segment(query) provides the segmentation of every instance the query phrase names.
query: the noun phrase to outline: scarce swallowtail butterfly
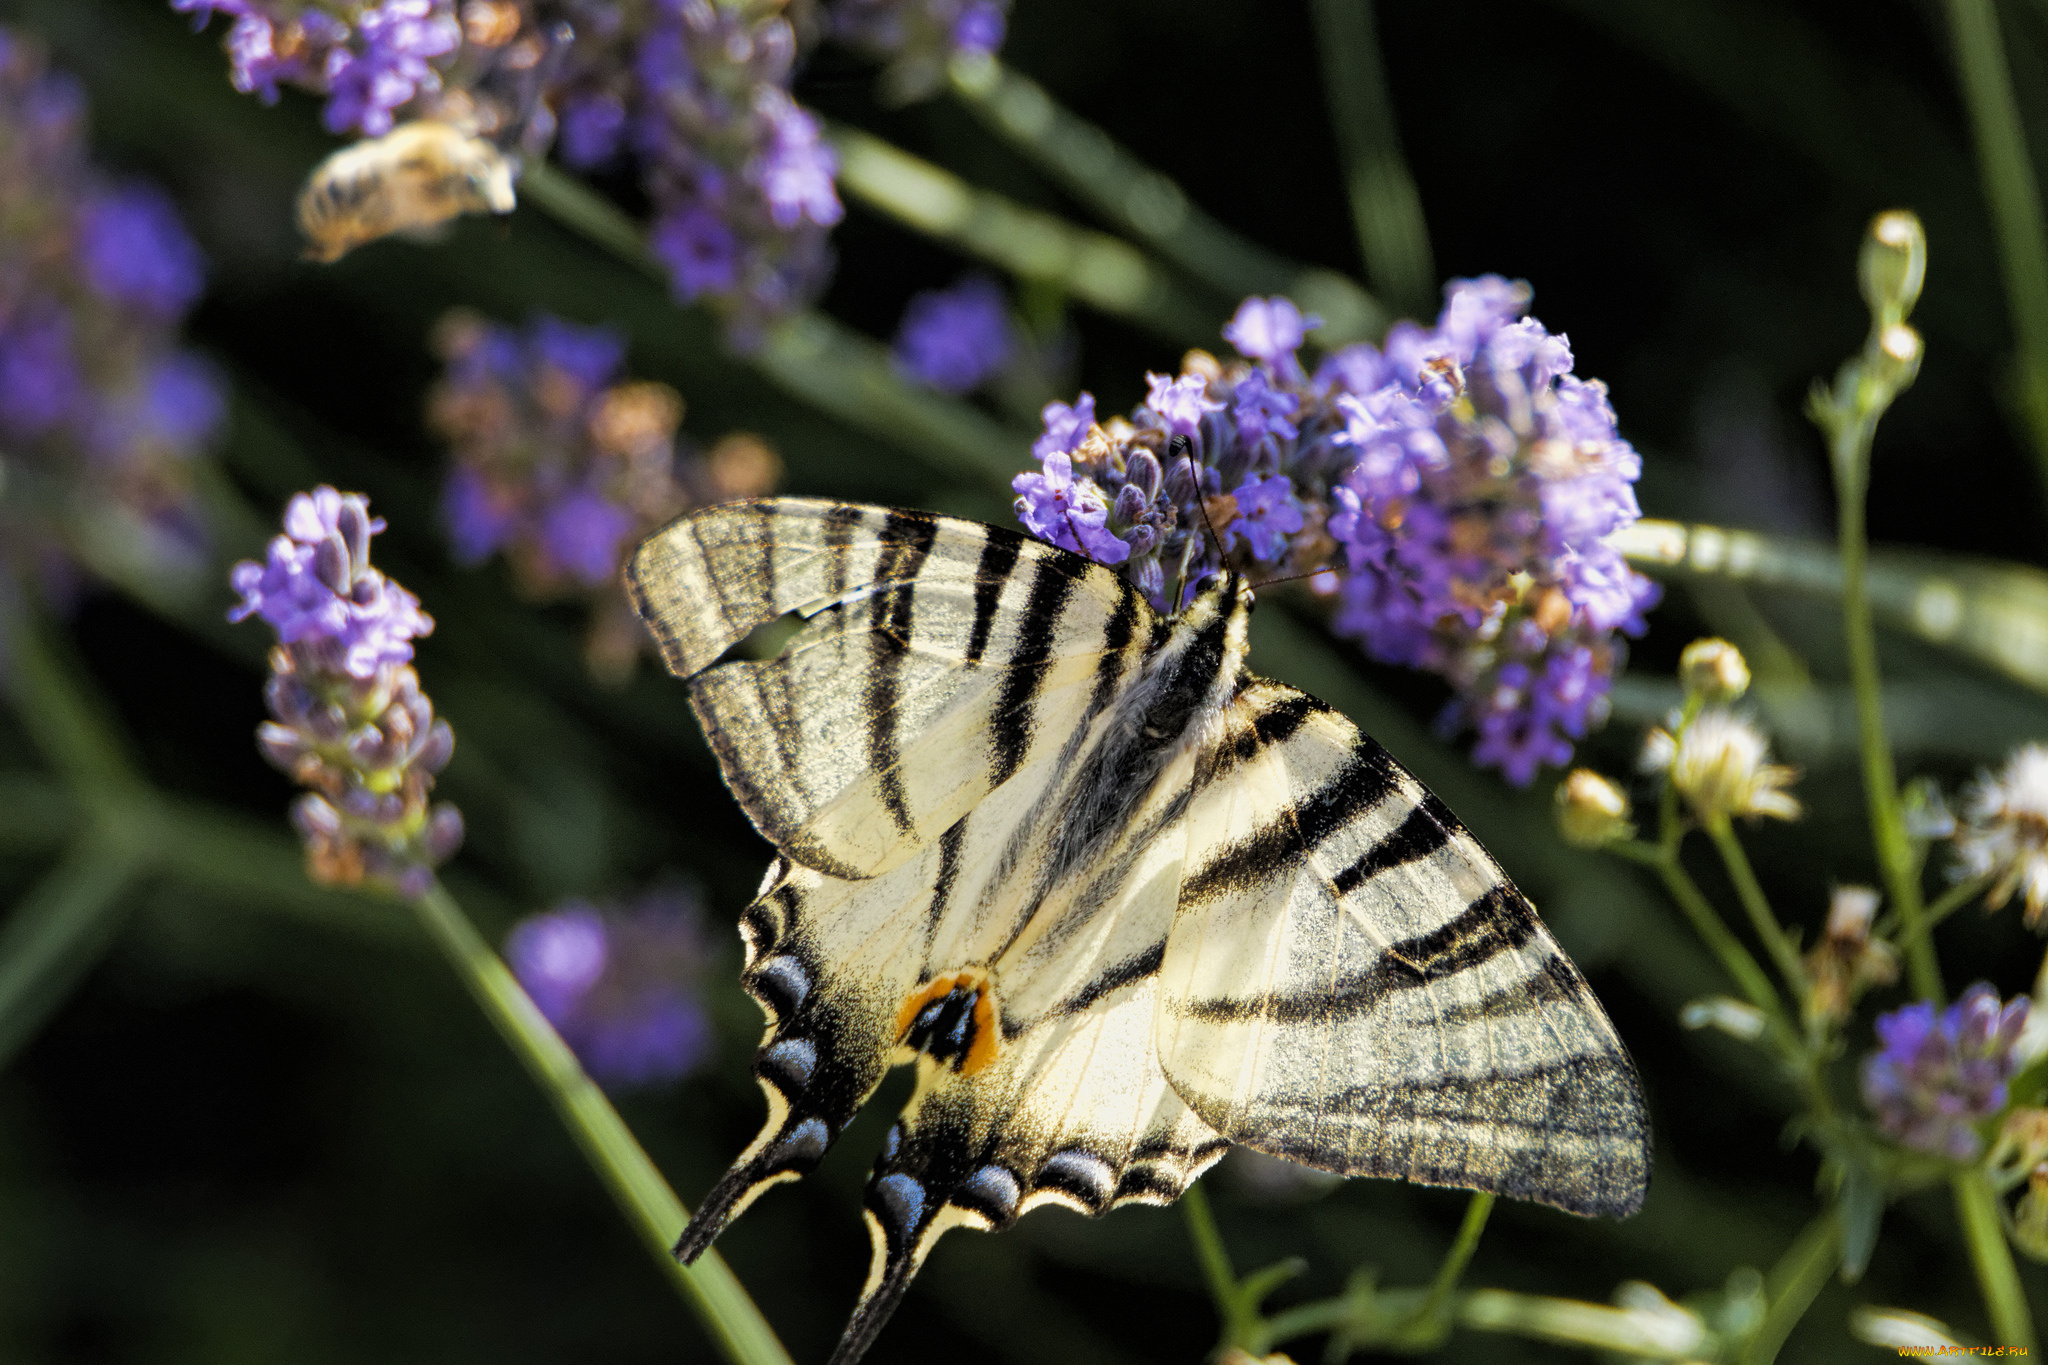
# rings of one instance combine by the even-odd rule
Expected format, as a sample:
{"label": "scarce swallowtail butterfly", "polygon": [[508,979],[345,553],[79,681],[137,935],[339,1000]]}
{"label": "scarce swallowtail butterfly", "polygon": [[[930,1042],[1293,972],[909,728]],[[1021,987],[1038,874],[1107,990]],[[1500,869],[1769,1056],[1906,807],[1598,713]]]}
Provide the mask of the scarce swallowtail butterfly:
{"label": "scarce swallowtail butterfly", "polygon": [[[717,506],[685,516],[641,545],[626,575],[636,606],[689,695],[731,791],[778,854],[742,920],[746,983],[770,1021],[753,1068],[768,1102],[768,1122],[694,1214],[675,1251],[687,1261],[767,1187],[811,1171],[893,1064],[915,1063],[916,1091],[886,1138],[863,1197],[874,1262],[833,1362],[850,1365],[872,1341],[941,1233],[958,1226],[999,1230],[1043,1202],[1098,1214],[1125,1202],[1170,1203],[1233,1142],[1332,1172],[1486,1190],[1591,1216],[1632,1214],[1647,1190],[1649,1133],[1638,1076],[1599,1003],[1520,892],[1453,814],[1380,746],[1316,698],[1245,669],[1251,590],[1235,575],[1211,576],[1177,617],[1161,617],[1112,569],[1018,533],[922,512],[782,497]],[[773,659],[734,658],[735,647],[762,626],[793,614],[802,624]]]}

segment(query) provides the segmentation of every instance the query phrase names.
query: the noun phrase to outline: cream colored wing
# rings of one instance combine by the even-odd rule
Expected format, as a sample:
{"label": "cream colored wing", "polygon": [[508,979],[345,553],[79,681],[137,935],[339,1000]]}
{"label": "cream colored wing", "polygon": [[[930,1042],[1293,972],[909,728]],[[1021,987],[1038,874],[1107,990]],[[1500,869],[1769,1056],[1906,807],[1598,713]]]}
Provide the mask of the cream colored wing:
{"label": "cream colored wing", "polygon": [[1440,801],[1347,719],[1297,690],[1263,680],[1250,684],[1226,712],[1214,763],[1190,807],[1188,871],[1160,970],[1160,1049],[1164,1072],[1195,1113],[1229,1140],[1326,1170],[1486,1190],[1587,1214],[1627,1215],[1642,1203],[1648,1176],[1648,1125],[1634,1068],[1595,997],[1508,877]]}
{"label": "cream colored wing", "polygon": [[[870,877],[901,863],[941,834],[1042,751],[1061,747],[1101,698],[1106,670],[1143,645],[1153,617],[1113,571],[1012,532],[936,515],[799,498],[725,504],[686,516],[644,543],[627,570],[628,588],[673,671],[689,683],[692,701],[728,784],[760,832],[799,864],[844,878]],[[719,662],[749,632],[792,612],[806,623],[775,659]]]}

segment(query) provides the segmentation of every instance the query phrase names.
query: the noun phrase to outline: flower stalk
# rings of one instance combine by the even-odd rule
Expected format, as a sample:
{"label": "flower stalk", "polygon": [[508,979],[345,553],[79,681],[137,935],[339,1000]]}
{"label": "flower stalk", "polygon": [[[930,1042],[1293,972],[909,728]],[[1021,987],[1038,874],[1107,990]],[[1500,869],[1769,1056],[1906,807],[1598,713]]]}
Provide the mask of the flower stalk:
{"label": "flower stalk", "polygon": [[488,946],[438,880],[412,902],[420,922],[492,1024],[536,1082],[644,1244],[691,1305],[733,1365],[790,1365],[790,1358],[737,1279],[713,1250],[684,1267],[669,1252],[674,1239],[687,1221],[687,1212],[621,1118],[499,957]]}
{"label": "flower stalk", "polygon": [[1925,238],[1918,220],[1904,211],[1888,211],[1874,219],[1864,249],[1861,271],[1873,326],[1862,355],[1844,364],[1832,388],[1815,387],[1808,411],[1827,437],[1837,494],[1844,633],[1855,703],[1869,822],[1886,892],[1903,925],[1901,947],[1913,991],[1928,999],[1944,998],[1934,947],[1926,931],[1916,858],[1907,832],[1891,751],[1884,731],[1881,678],[1866,578],[1869,552],[1865,517],[1871,450],[1877,424],[1892,402],[1914,381],[1923,352],[1919,336],[1905,321],[1918,297],[1925,267]]}

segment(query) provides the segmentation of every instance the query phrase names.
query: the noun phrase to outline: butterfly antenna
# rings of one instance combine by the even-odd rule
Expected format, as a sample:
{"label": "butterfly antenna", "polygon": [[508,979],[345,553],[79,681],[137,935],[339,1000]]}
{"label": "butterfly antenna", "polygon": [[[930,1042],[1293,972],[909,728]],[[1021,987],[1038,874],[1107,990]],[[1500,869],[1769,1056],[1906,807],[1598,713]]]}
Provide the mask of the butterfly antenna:
{"label": "butterfly antenna", "polygon": [[[1212,542],[1216,545],[1220,558],[1222,551],[1221,540],[1209,516],[1205,498],[1202,491],[1199,467],[1194,459],[1192,441],[1184,434],[1175,434],[1168,443],[1169,456],[1177,454],[1188,463],[1194,488],[1195,499]],[[1195,539],[1191,536],[1185,541],[1176,584],[1174,611],[1178,612],[1184,606],[1189,567],[1195,556]]]}

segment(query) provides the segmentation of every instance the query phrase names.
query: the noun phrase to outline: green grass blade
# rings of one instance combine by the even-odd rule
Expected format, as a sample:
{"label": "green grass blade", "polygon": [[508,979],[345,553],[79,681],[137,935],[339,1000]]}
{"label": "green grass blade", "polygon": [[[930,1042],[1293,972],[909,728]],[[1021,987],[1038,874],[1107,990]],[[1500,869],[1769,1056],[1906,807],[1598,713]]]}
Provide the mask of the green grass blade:
{"label": "green grass blade", "polygon": [[0,1068],[4,1068],[34,1036],[96,962],[116,935],[128,893],[143,870],[142,845],[135,839],[97,831],[76,841],[60,862],[15,905],[0,924]]}

